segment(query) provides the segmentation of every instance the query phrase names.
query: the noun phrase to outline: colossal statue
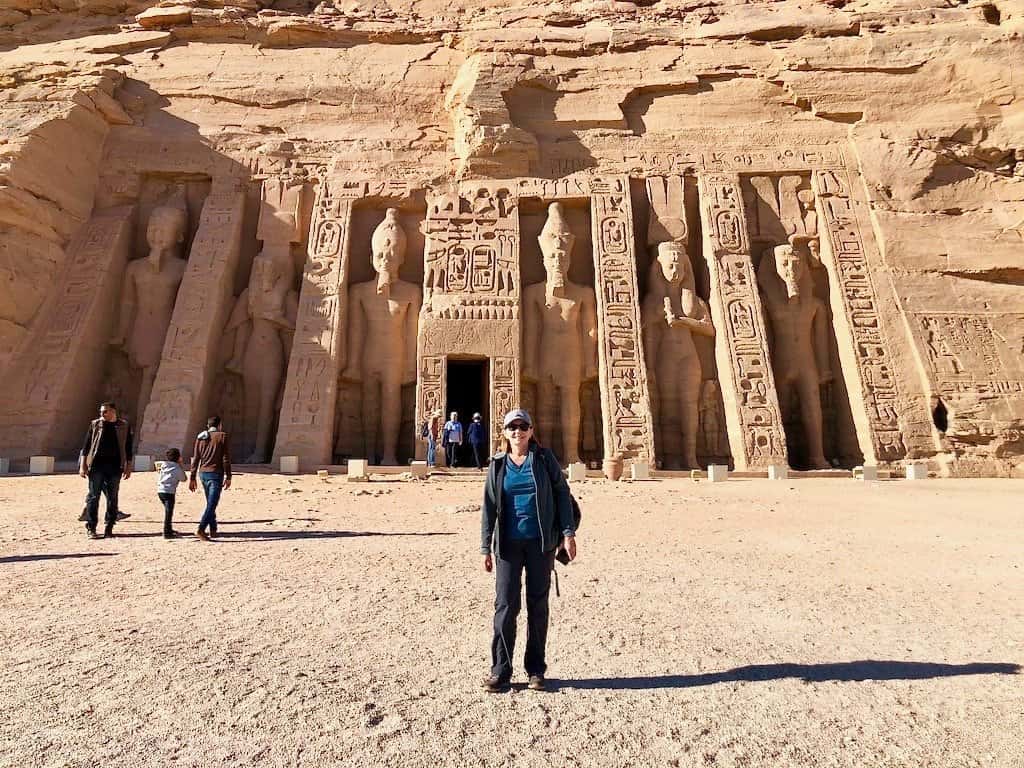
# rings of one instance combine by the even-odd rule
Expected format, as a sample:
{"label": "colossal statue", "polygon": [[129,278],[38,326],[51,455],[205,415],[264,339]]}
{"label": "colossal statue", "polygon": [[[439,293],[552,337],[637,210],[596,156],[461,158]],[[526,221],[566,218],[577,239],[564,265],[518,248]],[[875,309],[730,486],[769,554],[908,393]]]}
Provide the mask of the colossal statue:
{"label": "colossal statue", "polygon": [[546,272],[546,282],[527,286],[524,290],[523,338],[523,378],[537,383],[537,413],[540,427],[550,429],[558,413],[564,445],[564,462],[571,463],[579,461],[579,441],[581,416],[580,389],[582,383],[597,376],[597,321],[596,300],[593,288],[570,282],[567,277],[575,237],[568,226],[561,203],[550,203],[547,219],[538,239]]}
{"label": "colossal statue", "polygon": [[225,331],[235,331],[233,353],[225,369],[242,376],[244,396],[244,423],[249,430],[255,429],[255,438],[251,455],[247,459],[247,463],[262,463],[268,461],[272,451],[274,415],[282,389],[297,311],[298,294],[295,288],[295,268],[291,251],[292,244],[300,240],[301,234],[294,213],[264,204],[260,217],[258,234],[262,247],[253,262],[248,285],[236,301]]}
{"label": "colossal statue", "polygon": [[827,314],[823,302],[813,295],[813,283],[808,264],[800,249],[808,243],[807,237],[790,237],[790,243],[766,250],[758,268],[757,278],[763,297],[767,316],[773,371],[784,418],[795,393],[798,400],[806,444],[808,465],[812,468],[829,468],[823,453],[821,386],[832,379],[828,345]]}
{"label": "colossal statue", "polygon": [[170,324],[178,291],[186,269],[186,262],[179,254],[180,245],[184,242],[187,225],[187,214],[183,205],[164,205],[154,208],[150,215],[146,231],[147,242],[150,248],[148,256],[130,261],[125,270],[118,329],[110,344],[124,349],[131,367],[141,371],[141,381],[136,408],[137,431],[142,434],[142,418],[149,400],[161,357],[166,334]]}
{"label": "colossal statue", "polygon": [[685,245],[678,241],[667,241],[657,245],[657,258],[651,265],[649,284],[641,312],[653,421],[662,439],[666,469],[677,469],[680,459],[685,469],[698,467],[696,451],[699,421],[702,367],[693,338],[694,333],[714,337],[715,331],[711,323],[709,306],[695,294],[694,277]]}
{"label": "colossal statue", "polygon": [[350,306],[347,367],[343,371],[341,378],[361,383],[364,438],[370,455],[380,446],[381,464],[397,465],[397,447],[402,415],[401,386],[416,381],[416,351],[418,318],[422,301],[420,287],[399,279],[398,273],[405,257],[407,239],[398,220],[398,210],[390,207],[371,237],[372,264],[378,279],[352,285],[349,291]]}

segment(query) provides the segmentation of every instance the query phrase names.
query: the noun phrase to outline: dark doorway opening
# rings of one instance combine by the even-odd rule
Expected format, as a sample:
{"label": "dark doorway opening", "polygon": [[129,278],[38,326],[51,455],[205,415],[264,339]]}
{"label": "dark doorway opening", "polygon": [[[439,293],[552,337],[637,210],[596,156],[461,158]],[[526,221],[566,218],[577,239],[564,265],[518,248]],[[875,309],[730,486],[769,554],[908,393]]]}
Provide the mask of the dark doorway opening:
{"label": "dark doorway opening", "polygon": [[482,452],[484,458],[489,457],[491,437],[489,427],[489,359],[447,359],[446,421],[452,411],[456,411],[463,426],[463,445],[457,449],[457,466],[476,466],[472,450],[468,442],[468,429],[475,413],[480,413],[485,433],[485,440]]}

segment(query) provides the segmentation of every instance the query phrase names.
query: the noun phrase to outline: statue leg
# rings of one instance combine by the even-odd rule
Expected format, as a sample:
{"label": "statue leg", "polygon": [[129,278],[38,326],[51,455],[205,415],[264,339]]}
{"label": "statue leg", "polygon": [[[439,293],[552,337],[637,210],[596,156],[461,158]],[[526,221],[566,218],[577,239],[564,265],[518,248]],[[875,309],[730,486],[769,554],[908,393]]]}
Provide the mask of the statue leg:
{"label": "statue leg", "polygon": [[553,447],[554,441],[554,428],[558,403],[558,394],[553,383],[550,379],[546,378],[538,382],[537,389],[537,412],[534,416],[534,429],[535,435],[540,442],[549,447]]}
{"label": "statue leg", "polygon": [[830,468],[823,455],[822,414],[820,399],[820,388],[816,371],[812,371],[801,376],[798,385],[802,421],[805,432],[808,451],[808,462],[811,468]]}
{"label": "statue leg", "polygon": [[692,469],[698,468],[696,449],[699,426],[699,403],[701,384],[701,367],[699,361],[695,356],[683,361],[683,368],[681,372],[684,378],[679,390],[684,467]]}
{"label": "statue leg", "polygon": [[401,424],[401,384],[397,381],[384,380],[382,384],[381,395],[381,424],[382,464],[387,465],[398,465],[397,452],[397,446]]}
{"label": "statue leg", "polygon": [[680,468],[684,462],[683,437],[683,424],[680,412],[682,387],[678,377],[686,374],[677,369],[667,370],[668,366],[663,366],[664,370],[660,370],[657,379],[659,420],[658,425],[663,463],[666,469],[674,470]]}
{"label": "statue leg", "polygon": [[140,388],[136,410],[136,431],[135,435],[136,445],[138,444],[143,426],[143,420],[146,408],[151,395],[157,369],[156,365],[143,368],[142,377],[142,382]]}
{"label": "statue leg", "polygon": [[270,446],[272,439],[272,428],[274,420],[274,411],[282,377],[280,355],[269,355],[265,362],[266,368],[259,385],[258,413],[256,427],[256,437],[253,455],[250,459],[250,463],[262,463],[268,460],[270,453]]}
{"label": "statue leg", "polygon": [[560,387],[561,413],[560,415],[564,449],[564,462],[567,464],[579,462],[579,441],[581,414],[579,382],[565,383]]}
{"label": "statue leg", "polygon": [[367,373],[362,382],[362,408],[363,444],[367,460],[372,464],[376,464],[377,436],[379,421],[379,399],[380,381],[379,376]]}

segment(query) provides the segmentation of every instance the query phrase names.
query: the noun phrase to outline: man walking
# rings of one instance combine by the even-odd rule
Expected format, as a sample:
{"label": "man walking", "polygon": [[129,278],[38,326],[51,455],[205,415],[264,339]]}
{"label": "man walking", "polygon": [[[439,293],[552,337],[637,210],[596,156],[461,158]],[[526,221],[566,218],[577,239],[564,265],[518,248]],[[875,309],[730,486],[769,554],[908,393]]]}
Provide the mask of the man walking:
{"label": "man walking", "polygon": [[189,490],[193,492],[197,490],[197,474],[202,484],[207,504],[198,526],[197,537],[203,541],[208,541],[217,535],[217,525],[216,512],[222,491],[231,488],[231,465],[228,435],[221,428],[221,420],[219,416],[211,416],[207,421],[207,429],[198,434],[195,441],[192,458]]}
{"label": "man walking", "polygon": [[467,435],[475,461],[477,468],[482,471],[487,462],[485,454],[486,435],[486,431],[482,422],[482,417],[480,413],[474,413],[473,419],[468,428]]}
{"label": "man walking", "polygon": [[463,428],[461,423],[458,419],[458,413],[453,411],[450,415],[450,419],[444,425],[443,430],[442,443],[445,449],[446,461],[449,468],[453,468],[457,466],[458,456],[458,450],[463,438]]}
{"label": "man walking", "polygon": [[438,442],[441,436],[442,414],[441,410],[436,410],[430,416],[427,426],[427,454],[426,458],[427,466],[431,468],[436,467],[436,454]]}
{"label": "man walking", "polygon": [[[133,462],[133,436],[131,428],[127,421],[118,417],[114,402],[105,402],[100,405],[99,417],[91,422],[85,436],[80,456],[79,475],[88,479],[88,491],[85,504],[86,528],[89,539],[95,539],[113,536],[113,529],[118,517],[118,492],[120,480],[130,478]],[[106,497],[105,523],[103,537],[97,534],[99,500],[101,493]]]}

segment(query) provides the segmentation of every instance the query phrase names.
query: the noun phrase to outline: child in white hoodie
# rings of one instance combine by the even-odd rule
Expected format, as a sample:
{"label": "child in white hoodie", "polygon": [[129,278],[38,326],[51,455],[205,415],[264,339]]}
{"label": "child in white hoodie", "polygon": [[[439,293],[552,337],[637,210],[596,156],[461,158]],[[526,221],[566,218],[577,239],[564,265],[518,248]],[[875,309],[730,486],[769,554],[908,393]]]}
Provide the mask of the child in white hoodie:
{"label": "child in white hoodie", "polygon": [[172,520],[176,497],[176,489],[178,484],[187,479],[185,472],[180,463],[181,455],[179,449],[171,448],[166,451],[165,456],[166,460],[162,464],[159,473],[157,484],[158,497],[162,503],[165,511],[163,533],[164,539],[172,539],[178,535],[172,528]]}

